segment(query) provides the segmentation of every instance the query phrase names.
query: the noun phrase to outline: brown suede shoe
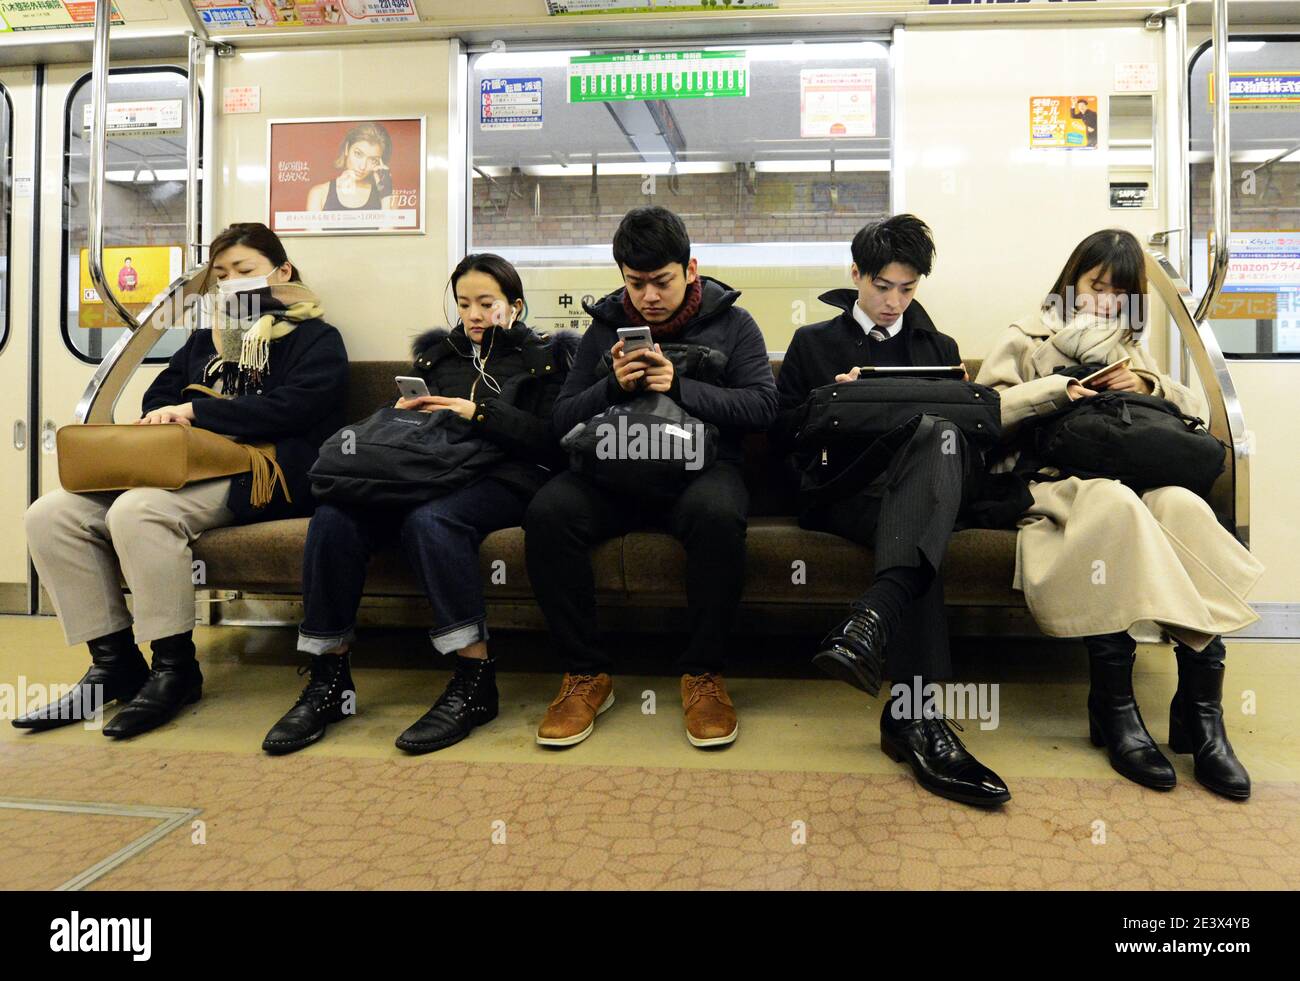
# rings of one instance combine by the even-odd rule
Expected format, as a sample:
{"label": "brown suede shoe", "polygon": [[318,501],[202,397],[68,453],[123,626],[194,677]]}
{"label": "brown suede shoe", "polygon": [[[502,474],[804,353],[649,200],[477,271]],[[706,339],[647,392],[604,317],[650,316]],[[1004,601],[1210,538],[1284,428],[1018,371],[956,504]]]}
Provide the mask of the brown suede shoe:
{"label": "brown suede shoe", "polygon": [[538,729],[536,738],[537,744],[549,746],[572,746],[584,740],[592,733],[596,716],[607,710],[614,702],[611,677],[607,674],[588,675],[565,673],[559,694],[549,707]]}
{"label": "brown suede shoe", "polygon": [[685,715],[687,736],[691,744],[697,747],[706,747],[728,745],[736,740],[738,732],[737,716],[721,675],[707,673],[699,675],[683,674],[681,681],[681,692]]}

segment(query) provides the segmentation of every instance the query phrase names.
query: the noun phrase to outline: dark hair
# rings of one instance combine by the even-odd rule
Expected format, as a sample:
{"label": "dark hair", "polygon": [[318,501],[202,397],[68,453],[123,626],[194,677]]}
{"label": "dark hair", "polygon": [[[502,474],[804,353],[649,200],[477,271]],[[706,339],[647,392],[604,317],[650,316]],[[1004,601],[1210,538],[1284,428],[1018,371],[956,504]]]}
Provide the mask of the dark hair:
{"label": "dark hair", "polygon": [[[209,262],[228,249],[235,246],[244,246],[259,252],[274,266],[278,268],[289,261],[283,245],[279,237],[264,224],[256,222],[231,224],[214,238],[209,247]],[[301,282],[301,277],[297,266],[291,264],[290,282]]]}
{"label": "dark hair", "polygon": [[527,305],[521,278],[516,268],[507,260],[497,254],[489,253],[476,253],[467,255],[460,261],[453,271],[448,282],[448,289],[454,298],[456,285],[460,278],[471,272],[481,272],[493,278],[510,304],[520,301],[524,302],[526,315]]}
{"label": "dark hair", "polygon": [[392,152],[392,141],[388,130],[380,124],[372,122],[365,122],[358,125],[349,130],[341,143],[339,153],[334,163],[335,168],[343,168],[346,164],[347,153],[356,142],[370,142],[381,146],[381,157],[386,164],[389,160]]}
{"label": "dark hair", "polygon": [[124,258],[124,261],[132,261],[132,256],[128,256]]}
{"label": "dark hair", "polygon": [[613,256],[620,269],[630,269],[642,272],[651,272],[675,262],[685,267],[689,264],[691,256],[690,240],[681,218],[662,206],[636,207],[625,214],[613,238]]}
{"label": "dark hair", "polygon": [[911,214],[901,214],[864,226],[855,236],[851,245],[852,258],[862,276],[874,278],[893,261],[913,267],[920,275],[929,275],[936,254],[931,231],[924,221]]}
{"label": "dark hair", "polygon": [[1132,302],[1137,304],[1137,310],[1128,310],[1130,325],[1135,331],[1141,329],[1144,322],[1145,298],[1148,288],[1143,247],[1130,232],[1120,229],[1106,229],[1090,234],[1076,246],[1043,303],[1043,309],[1062,303],[1062,320],[1068,320],[1074,309],[1073,298],[1076,284],[1083,274],[1100,265],[1102,275],[1109,275],[1115,287]]}

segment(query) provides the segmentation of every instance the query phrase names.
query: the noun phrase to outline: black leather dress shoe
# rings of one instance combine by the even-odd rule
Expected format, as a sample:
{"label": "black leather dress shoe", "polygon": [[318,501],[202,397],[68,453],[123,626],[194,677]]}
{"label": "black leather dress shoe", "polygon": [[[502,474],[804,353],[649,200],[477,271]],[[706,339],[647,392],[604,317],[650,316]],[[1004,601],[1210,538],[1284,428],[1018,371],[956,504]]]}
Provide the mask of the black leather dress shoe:
{"label": "black leather dress shoe", "polygon": [[128,702],[135,697],[149,676],[149,666],[133,640],[132,631],[129,627],[120,632],[87,642],[93,664],[72,690],[56,701],[12,720],[14,728],[45,731],[95,717],[102,708],[113,701]]}
{"label": "black leather dress shoe", "polygon": [[298,672],[310,671],[310,678],[295,704],[269,731],[262,745],[264,751],[274,756],[301,750],[322,738],[329,723],[339,722],[355,713],[356,688],[350,673],[350,654],[321,654],[312,656],[311,663]]}
{"label": "black leather dress shoe", "polygon": [[112,738],[128,738],[152,730],[172,719],[183,707],[201,699],[203,678],[195,654],[191,631],[155,641],[151,645],[153,656],[151,673],[136,695],[103,729],[104,734]]}
{"label": "black leather dress shoe", "polygon": [[873,609],[865,608],[853,612],[848,618],[831,630],[821,642],[821,649],[813,658],[813,664],[828,675],[844,681],[874,697],[880,690],[884,672],[886,639],[883,621]]}
{"label": "black leather dress shoe", "polygon": [[952,730],[953,723],[947,719],[894,719],[891,712],[892,698],[886,705],[881,717],[881,748],[893,761],[909,763],[920,785],[934,794],[963,803],[981,806],[1001,805],[1010,799],[1010,792],[1000,777],[973,757]]}
{"label": "black leather dress shoe", "polygon": [[468,736],[473,728],[492,720],[498,713],[498,693],[495,681],[495,662],[490,659],[476,659],[457,656],[455,672],[446,689],[427,713],[396,738],[396,746],[409,753],[420,754],[431,752],[453,745]]}

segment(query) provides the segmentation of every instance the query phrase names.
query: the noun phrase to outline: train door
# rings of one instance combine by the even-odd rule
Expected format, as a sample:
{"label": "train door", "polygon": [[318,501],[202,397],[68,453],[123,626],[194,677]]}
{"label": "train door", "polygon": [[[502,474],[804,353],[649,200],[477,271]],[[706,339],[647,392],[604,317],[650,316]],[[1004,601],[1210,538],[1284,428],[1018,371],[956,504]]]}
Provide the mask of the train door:
{"label": "train door", "polygon": [[[57,427],[73,422],[74,410],[94,370],[124,331],[90,283],[88,274],[91,74],[89,64],[51,66],[46,70],[42,115],[39,284],[40,288],[39,417],[39,493],[59,487],[55,449]],[[138,314],[184,270],[186,242],[186,70],[183,64],[114,62],[108,90],[108,135],[103,213],[104,268],[109,281],[129,310]],[[115,422],[127,422],[137,417],[142,395],[170,355],[185,342],[186,333],[181,329],[165,332],[123,392],[116,407]]]}
{"label": "train door", "polygon": [[[4,462],[0,467],[0,518],[9,529],[21,529],[29,493],[29,371],[31,238],[33,211],[33,167],[37,90],[34,68],[0,68],[0,427],[4,428],[0,449]],[[28,613],[28,582],[25,537],[20,532],[0,536],[0,613]]]}

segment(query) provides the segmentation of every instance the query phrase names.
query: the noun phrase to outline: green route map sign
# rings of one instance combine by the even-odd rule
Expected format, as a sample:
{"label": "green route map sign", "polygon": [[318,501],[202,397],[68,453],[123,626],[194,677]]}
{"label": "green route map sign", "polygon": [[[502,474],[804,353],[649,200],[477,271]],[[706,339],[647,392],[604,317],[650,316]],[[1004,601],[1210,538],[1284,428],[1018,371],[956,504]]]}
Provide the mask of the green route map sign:
{"label": "green route map sign", "polygon": [[568,71],[569,103],[672,99],[731,98],[748,96],[749,79],[747,54],[744,50],[634,53],[572,57]]}

